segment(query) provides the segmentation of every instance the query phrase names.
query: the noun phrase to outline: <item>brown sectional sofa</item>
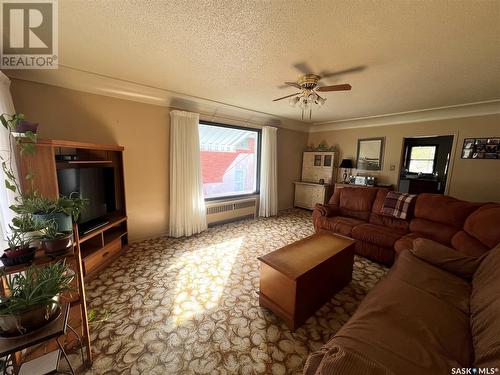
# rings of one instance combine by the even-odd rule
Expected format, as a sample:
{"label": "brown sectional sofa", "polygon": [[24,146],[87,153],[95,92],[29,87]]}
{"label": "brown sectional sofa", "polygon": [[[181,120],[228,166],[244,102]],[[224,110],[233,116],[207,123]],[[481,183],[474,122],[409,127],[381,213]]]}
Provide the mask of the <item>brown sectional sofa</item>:
{"label": "brown sectional sofa", "polygon": [[363,301],[352,317],[320,351],[311,354],[304,369],[305,375],[366,375],[370,374],[407,375],[463,373],[452,368],[486,368],[490,373],[500,366],[500,284],[498,271],[500,267],[500,245],[480,257],[471,257],[432,241],[419,239],[415,249],[402,251],[386,278],[379,282]]}
{"label": "brown sectional sofa", "polygon": [[480,255],[500,242],[500,203],[473,203],[438,194],[421,194],[416,197],[406,220],[381,215],[381,210],[388,190],[383,188],[344,187],[336,190],[327,205],[317,205],[313,213],[313,223],[317,232],[326,230],[357,239],[355,250],[357,254],[388,265],[393,263],[396,255],[406,249],[410,249],[415,238],[428,238],[469,255]]}

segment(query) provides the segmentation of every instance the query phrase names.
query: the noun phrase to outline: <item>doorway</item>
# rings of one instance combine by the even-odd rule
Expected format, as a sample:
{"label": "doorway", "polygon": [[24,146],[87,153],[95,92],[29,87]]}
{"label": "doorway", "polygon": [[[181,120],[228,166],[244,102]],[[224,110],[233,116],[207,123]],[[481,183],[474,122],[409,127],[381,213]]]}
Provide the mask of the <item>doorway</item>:
{"label": "doorway", "polygon": [[414,137],[404,138],[401,165],[400,177],[398,187],[400,192],[414,194],[427,193],[444,194],[449,173],[449,168],[454,135],[446,135],[444,136]]}

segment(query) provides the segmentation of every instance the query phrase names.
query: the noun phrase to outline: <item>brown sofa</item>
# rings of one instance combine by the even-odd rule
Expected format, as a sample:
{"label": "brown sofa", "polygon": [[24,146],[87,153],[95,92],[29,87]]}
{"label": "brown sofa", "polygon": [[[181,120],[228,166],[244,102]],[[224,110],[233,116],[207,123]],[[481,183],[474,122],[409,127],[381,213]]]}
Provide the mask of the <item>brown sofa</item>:
{"label": "brown sofa", "polygon": [[469,255],[480,255],[500,242],[500,203],[473,203],[438,194],[420,194],[414,200],[406,221],[382,215],[381,210],[388,190],[383,188],[344,187],[336,190],[327,205],[317,205],[313,213],[313,221],[316,232],[325,230],[357,239],[355,250],[357,254],[388,265],[393,264],[396,254],[411,248],[415,238],[428,238]]}
{"label": "brown sofa", "polygon": [[362,302],[352,317],[321,350],[310,355],[304,370],[305,375],[362,375],[375,374],[408,375],[464,373],[452,369],[473,367],[491,369],[500,368],[500,287],[499,277],[500,261],[500,245],[480,257],[472,257],[429,240],[418,239],[414,249],[402,251],[386,278],[379,282]]}

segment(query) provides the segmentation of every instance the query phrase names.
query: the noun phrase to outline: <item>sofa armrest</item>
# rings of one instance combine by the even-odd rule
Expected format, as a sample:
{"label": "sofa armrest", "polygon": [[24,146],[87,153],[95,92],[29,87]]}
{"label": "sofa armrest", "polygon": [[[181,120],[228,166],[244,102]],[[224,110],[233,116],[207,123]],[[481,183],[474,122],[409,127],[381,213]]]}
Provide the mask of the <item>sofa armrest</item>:
{"label": "sofa armrest", "polygon": [[468,279],[472,278],[472,277],[483,258],[484,257],[475,257],[466,255],[454,249],[425,238],[416,238],[413,243],[413,249],[410,250],[413,255],[437,267],[452,273],[460,277]]}
{"label": "sofa armrest", "polygon": [[315,211],[319,212],[322,216],[330,217],[339,215],[339,210],[337,205],[332,205],[330,204],[326,205],[320,204],[316,204],[315,207],[314,211]]}

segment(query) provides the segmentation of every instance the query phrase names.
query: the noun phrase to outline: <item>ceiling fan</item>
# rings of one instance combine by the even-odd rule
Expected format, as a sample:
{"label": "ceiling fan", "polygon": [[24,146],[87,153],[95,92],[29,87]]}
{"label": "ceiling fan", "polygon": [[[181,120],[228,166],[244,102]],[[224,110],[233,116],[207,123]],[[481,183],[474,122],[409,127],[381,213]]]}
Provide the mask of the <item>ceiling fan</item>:
{"label": "ceiling fan", "polygon": [[309,112],[309,119],[312,119],[312,109],[313,105],[318,105],[319,108],[326,102],[326,98],[323,97],[318,93],[336,91],[347,91],[352,89],[351,84],[341,84],[325,86],[320,82],[321,79],[343,74],[360,71],[364,69],[364,66],[360,66],[336,72],[326,72],[324,71],[319,74],[314,74],[306,63],[298,63],[293,66],[303,73],[296,82],[291,81],[285,82],[285,86],[280,86],[280,88],[291,87],[295,87],[301,91],[295,93],[274,99],[273,101],[279,101],[290,97],[289,102],[294,107],[298,105],[302,112],[302,119],[304,119],[304,113]]}

